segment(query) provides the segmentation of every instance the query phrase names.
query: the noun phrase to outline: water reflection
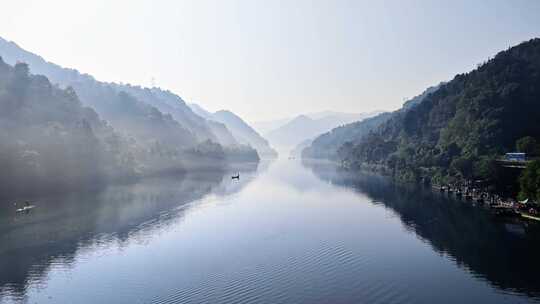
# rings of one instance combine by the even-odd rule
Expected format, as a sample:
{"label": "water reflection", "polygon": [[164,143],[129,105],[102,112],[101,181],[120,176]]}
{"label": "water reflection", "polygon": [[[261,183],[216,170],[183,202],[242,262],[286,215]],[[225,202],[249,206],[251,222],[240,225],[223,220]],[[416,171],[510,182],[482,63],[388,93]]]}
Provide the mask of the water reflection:
{"label": "water reflection", "polygon": [[442,194],[413,185],[397,185],[383,177],[367,173],[350,172],[339,169],[334,164],[326,162],[307,161],[302,163],[322,180],[332,184],[354,190],[369,196],[374,204],[381,205],[391,210],[402,222],[405,228],[430,245],[436,252],[453,260],[458,266],[498,288],[510,293],[519,293],[534,297],[540,297],[539,275],[540,271],[540,225],[519,220],[503,220],[493,217],[486,209],[467,202],[454,200]]}
{"label": "water reflection", "polygon": [[26,216],[17,216],[11,208],[1,210],[0,221],[0,302],[55,303],[392,303],[527,303],[539,300],[535,277],[538,270],[538,227],[517,222],[496,221],[485,210],[415,187],[398,186],[379,176],[343,173],[330,164],[301,164],[294,161],[278,160],[265,172],[265,164],[240,171],[240,181],[230,179],[238,171],[191,174],[178,179],[149,180],[134,185],[114,186],[97,193],[82,193],[39,199],[38,208]]}
{"label": "water reflection", "polygon": [[[0,267],[0,302],[4,299],[24,300],[26,290],[31,287],[46,286],[47,274],[51,267],[62,267],[69,269],[78,253],[87,249],[103,248],[112,245],[127,246],[132,242],[145,242],[159,231],[166,229],[168,225],[181,219],[186,210],[190,208],[194,202],[211,193],[218,196],[229,195],[241,190],[254,178],[259,165],[254,163],[235,166],[234,172],[241,172],[241,179],[231,183],[230,176],[232,172],[226,171],[191,173],[173,178],[153,179],[145,180],[135,184],[111,186],[97,192],[81,192],[62,195],[36,197],[32,200],[38,207],[30,212],[16,214],[12,199],[0,202]],[[263,169],[268,164],[262,163]]]}

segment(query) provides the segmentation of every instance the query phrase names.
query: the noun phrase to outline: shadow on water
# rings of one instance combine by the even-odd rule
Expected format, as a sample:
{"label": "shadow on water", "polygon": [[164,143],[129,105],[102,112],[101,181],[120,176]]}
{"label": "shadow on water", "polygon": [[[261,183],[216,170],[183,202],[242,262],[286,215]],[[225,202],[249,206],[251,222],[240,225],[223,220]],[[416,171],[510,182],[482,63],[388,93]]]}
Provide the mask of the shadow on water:
{"label": "shadow on water", "polygon": [[539,275],[540,271],[540,225],[516,219],[502,220],[491,215],[487,209],[468,202],[450,198],[446,195],[434,192],[430,189],[412,185],[397,185],[387,178],[368,173],[354,173],[340,169],[330,162],[304,161],[303,165],[311,170],[321,180],[357,191],[369,196],[375,204],[381,205],[393,211],[400,219],[407,230],[415,234],[423,241],[427,243],[437,252],[452,259],[460,267],[465,269],[475,276],[489,282],[492,286],[510,292],[515,292],[534,297],[540,297]]}
{"label": "shadow on water", "polygon": [[0,201],[0,290],[0,303],[5,296],[17,299],[23,299],[26,291],[30,286],[43,283],[51,266],[60,264],[68,268],[80,251],[95,246],[106,247],[112,244],[127,244],[132,241],[140,242],[152,237],[156,230],[166,229],[168,225],[182,219],[185,212],[192,207],[192,203],[211,193],[218,195],[229,195],[241,190],[253,179],[258,168],[258,164],[244,164],[235,168],[235,172],[241,172],[242,178],[232,184],[229,176],[231,172],[221,171],[198,173],[190,173],[174,178],[156,178],[144,180],[135,184],[110,186],[97,192],[77,192],[68,194],[34,198],[36,208],[27,213],[17,214],[12,200]]}

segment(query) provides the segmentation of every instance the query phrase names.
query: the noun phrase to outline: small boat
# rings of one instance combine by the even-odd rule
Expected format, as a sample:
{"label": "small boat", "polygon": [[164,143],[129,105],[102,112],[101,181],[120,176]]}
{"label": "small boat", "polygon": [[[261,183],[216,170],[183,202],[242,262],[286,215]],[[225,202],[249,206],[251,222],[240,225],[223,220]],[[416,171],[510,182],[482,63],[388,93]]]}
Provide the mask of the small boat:
{"label": "small boat", "polygon": [[35,208],[37,206],[33,205],[28,205],[21,208],[16,209],[16,212],[19,213],[28,211]]}
{"label": "small boat", "polygon": [[21,208],[17,208],[18,203],[14,203],[14,205],[17,209],[16,210],[17,213],[25,212],[29,212],[28,211],[35,208],[36,207],[35,205],[31,205],[30,202],[26,201],[23,205],[25,205]]}
{"label": "small boat", "polygon": [[431,187],[435,190],[437,190],[441,192],[445,192],[446,190],[446,188],[444,186],[434,185]]}
{"label": "small boat", "polygon": [[239,173],[236,175],[231,176],[231,179],[239,179],[240,177]]}

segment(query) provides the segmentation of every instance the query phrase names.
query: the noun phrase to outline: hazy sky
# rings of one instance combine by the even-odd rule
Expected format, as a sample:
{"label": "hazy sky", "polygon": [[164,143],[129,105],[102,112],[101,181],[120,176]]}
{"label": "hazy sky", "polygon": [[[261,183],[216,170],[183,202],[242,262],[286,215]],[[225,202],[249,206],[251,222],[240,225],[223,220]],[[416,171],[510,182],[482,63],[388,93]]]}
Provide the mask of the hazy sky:
{"label": "hazy sky", "polygon": [[300,113],[330,110],[353,112],[397,109],[405,98],[416,95],[429,86],[471,69],[500,50],[533,37],[540,37],[540,1],[509,0],[397,1],[284,1],[262,0],[257,1],[99,0],[11,0],[1,0],[0,5],[0,36],[12,41],[50,61],[91,74],[99,80],[131,83],[149,86],[153,76],[158,86],[174,91],[188,101],[195,101],[210,110],[230,109],[250,121],[273,119]]}

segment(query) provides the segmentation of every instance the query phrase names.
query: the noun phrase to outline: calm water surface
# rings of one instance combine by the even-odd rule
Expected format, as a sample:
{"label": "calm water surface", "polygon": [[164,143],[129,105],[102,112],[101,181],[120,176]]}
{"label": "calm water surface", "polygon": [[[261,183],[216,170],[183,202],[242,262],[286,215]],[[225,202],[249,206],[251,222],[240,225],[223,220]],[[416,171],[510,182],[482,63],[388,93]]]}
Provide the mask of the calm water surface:
{"label": "calm water surface", "polygon": [[425,190],[395,185],[380,177],[362,174],[351,175],[325,163],[304,163],[294,160],[279,160],[242,168],[240,181],[230,180],[230,172],[189,174],[180,178],[148,180],[135,185],[115,186],[96,193],[82,193],[38,198],[38,207],[28,214],[18,215],[4,202],[0,214],[0,303],[535,303],[540,302],[540,230],[538,225],[494,219],[484,209]]}

